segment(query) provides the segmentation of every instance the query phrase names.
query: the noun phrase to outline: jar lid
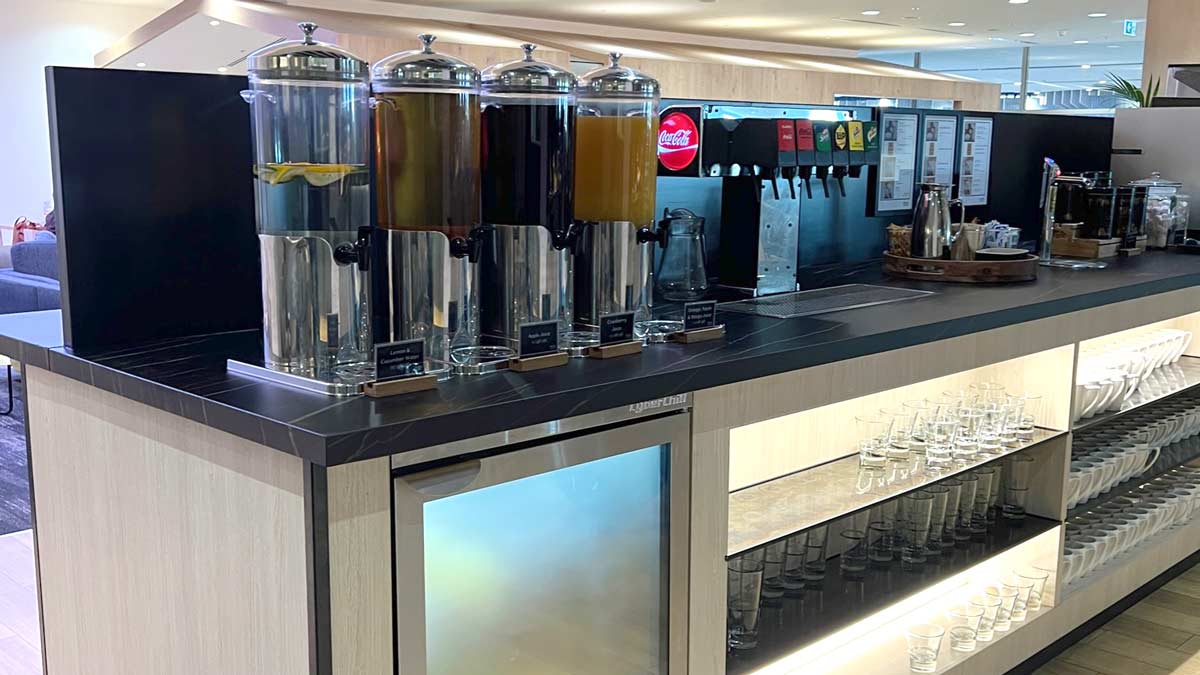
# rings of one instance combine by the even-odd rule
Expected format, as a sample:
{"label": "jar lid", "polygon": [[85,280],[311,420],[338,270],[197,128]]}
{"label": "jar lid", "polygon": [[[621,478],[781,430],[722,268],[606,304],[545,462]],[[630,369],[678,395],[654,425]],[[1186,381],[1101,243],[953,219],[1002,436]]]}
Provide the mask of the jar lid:
{"label": "jar lid", "polygon": [[621,54],[614,52],[609,54],[609,66],[590,71],[582,76],[579,82],[578,92],[581,97],[648,98],[658,98],[660,94],[660,85],[657,80],[637,70],[620,65]]}
{"label": "jar lid", "polygon": [[431,88],[447,88],[473,90],[478,88],[480,80],[480,71],[471,64],[448,55],[435,53],[432,46],[437,37],[428,33],[418,36],[422,44],[422,49],[401,52],[387,57],[376,63],[371,70],[373,84],[387,87],[396,86]]}
{"label": "jar lid", "polygon": [[521,46],[525,54],[524,59],[490,66],[482,72],[482,90],[494,92],[570,93],[576,88],[577,78],[571,73],[552,64],[537,61],[532,57],[536,46],[528,43]]}
{"label": "jar lid", "polygon": [[1182,187],[1182,182],[1162,178],[1161,172],[1154,171],[1149,177],[1129,182],[1130,185],[1157,187]]}
{"label": "jar lid", "polygon": [[312,36],[318,26],[310,22],[301,22],[298,26],[304,34],[303,39],[286,41],[260,49],[248,56],[247,63],[249,74],[256,79],[284,79],[338,81],[365,81],[368,76],[368,63],[336,45],[315,41]]}

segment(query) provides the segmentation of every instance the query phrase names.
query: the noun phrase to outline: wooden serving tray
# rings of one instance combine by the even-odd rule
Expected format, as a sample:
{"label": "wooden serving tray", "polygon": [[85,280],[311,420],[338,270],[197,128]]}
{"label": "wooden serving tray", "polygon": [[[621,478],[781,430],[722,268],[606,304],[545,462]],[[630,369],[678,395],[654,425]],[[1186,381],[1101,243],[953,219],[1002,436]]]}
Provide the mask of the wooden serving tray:
{"label": "wooden serving tray", "polygon": [[884,272],[892,276],[914,280],[965,283],[1012,283],[1036,280],[1039,265],[1039,257],[1031,254],[1022,259],[1006,261],[964,261],[916,258],[897,256],[889,252],[884,254]]}

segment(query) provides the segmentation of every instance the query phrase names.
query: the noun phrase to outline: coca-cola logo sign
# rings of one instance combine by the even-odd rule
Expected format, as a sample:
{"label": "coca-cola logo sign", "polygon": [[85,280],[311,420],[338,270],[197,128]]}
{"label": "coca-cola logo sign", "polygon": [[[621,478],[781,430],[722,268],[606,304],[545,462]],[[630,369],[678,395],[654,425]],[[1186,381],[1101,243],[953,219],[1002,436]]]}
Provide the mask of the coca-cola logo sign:
{"label": "coca-cola logo sign", "polygon": [[686,113],[676,112],[667,115],[661,122],[658,139],[658,155],[660,163],[666,168],[673,171],[680,171],[688,167],[698,155],[700,135],[696,123]]}

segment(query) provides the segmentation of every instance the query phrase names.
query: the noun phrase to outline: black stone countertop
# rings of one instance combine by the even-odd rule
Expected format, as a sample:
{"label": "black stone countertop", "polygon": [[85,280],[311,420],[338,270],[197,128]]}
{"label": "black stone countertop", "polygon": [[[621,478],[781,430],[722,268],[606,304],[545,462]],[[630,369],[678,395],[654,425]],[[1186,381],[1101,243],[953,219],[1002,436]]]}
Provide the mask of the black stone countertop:
{"label": "black stone countertop", "polygon": [[[726,340],[690,345],[652,345],[641,355],[603,361],[579,359],[564,367],[525,374],[504,372],[476,378],[458,378],[432,391],[379,400],[362,397],[334,399],[226,373],[226,358],[252,359],[261,349],[257,331],[194,337],[82,357],[62,348],[58,312],[0,316],[0,353],[301,457],[329,466],[395,453],[837,361],[1174,290],[1200,285],[1200,258],[1177,254],[1150,253],[1116,261],[1105,271],[1042,270],[1036,282],[1008,286],[975,286],[882,280],[882,284],[938,291],[937,295],[891,304],[829,313],[817,318],[778,320],[728,313],[718,315],[729,331]],[[881,283],[878,271],[869,268],[827,283]]]}

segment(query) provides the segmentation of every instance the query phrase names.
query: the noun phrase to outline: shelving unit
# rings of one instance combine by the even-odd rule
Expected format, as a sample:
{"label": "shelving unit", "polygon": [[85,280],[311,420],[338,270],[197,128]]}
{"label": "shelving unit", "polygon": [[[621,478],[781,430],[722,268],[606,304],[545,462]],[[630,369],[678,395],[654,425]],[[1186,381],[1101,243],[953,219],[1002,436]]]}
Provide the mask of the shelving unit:
{"label": "shelving unit", "polygon": [[861,467],[858,456],[852,455],[731,493],[729,500],[729,532],[727,556],[733,556],[817,525],[823,524],[948,478],[1064,436],[1065,432],[1036,429],[1033,440],[995,455],[986,455],[968,463],[957,463],[947,470],[931,472],[909,460],[905,462],[889,462],[888,466],[878,469]]}
{"label": "shelving unit", "polygon": [[1090,418],[1079,420],[1072,425],[1072,431],[1080,431],[1106,423],[1145,406],[1196,388],[1200,383],[1200,357],[1183,356],[1176,363],[1168,365],[1156,370],[1150,377],[1157,375],[1162,379],[1169,375],[1179,386],[1163,393],[1150,394],[1145,391],[1145,386],[1141,385],[1119,411],[1105,412],[1099,413]]}
{"label": "shelving unit", "polygon": [[736,654],[727,661],[727,675],[745,675],[899,602],[905,598],[978,565],[1059,526],[1058,521],[1030,516],[1014,522],[1001,518],[990,528],[985,542],[971,542],[963,548],[956,548],[935,559],[929,559],[920,571],[905,571],[897,560],[885,568],[870,568],[862,581],[845,580],[841,576],[838,557],[831,558],[827,563],[825,579],[820,589],[804,590],[799,597],[784,597],[779,607],[764,607],[761,614],[758,647],[743,654]]}
{"label": "shelving unit", "polygon": [[1175,468],[1188,464],[1200,464],[1200,440],[1193,438],[1163,447],[1159,459],[1146,472],[1132,477],[1114,486],[1110,490],[1076,506],[1068,512],[1068,519],[1086,513],[1107,502],[1125,495],[1134,489]]}

